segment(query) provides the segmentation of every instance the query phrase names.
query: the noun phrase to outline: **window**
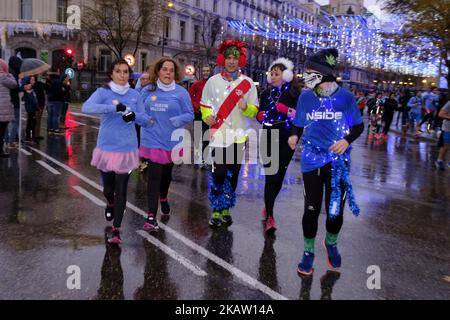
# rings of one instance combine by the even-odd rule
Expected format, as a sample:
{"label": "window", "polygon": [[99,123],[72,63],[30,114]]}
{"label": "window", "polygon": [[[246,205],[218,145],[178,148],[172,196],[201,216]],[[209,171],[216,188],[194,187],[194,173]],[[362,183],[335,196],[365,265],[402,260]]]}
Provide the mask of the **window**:
{"label": "window", "polygon": [[21,8],[20,15],[21,19],[24,20],[32,20],[32,0],[21,0],[20,3],[21,5],[20,10]]}
{"label": "window", "polygon": [[218,6],[218,0],[214,0],[213,5],[213,12],[217,12]]}
{"label": "window", "polygon": [[140,56],[141,64],[141,71],[144,72],[145,72],[145,70],[147,66],[147,53],[145,52],[141,52]]}
{"label": "window", "polygon": [[169,38],[170,36],[170,30],[171,22],[171,18],[166,16],[164,20],[164,36],[165,38]]}
{"label": "window", "polygon": [[181,41],[185,41],[185,36],[186,26],[186,22],[182,20],[180,20],[180,39]]}
{"label": "window", "polygon": [[111,51],[107,49],[104,49],[100,50],[99,71],[102,72],[107,72],[110,65],[111,65],[112,59]]}
{"label": "window", "polygon": [[57,0],[57,22],[65,23],[67,20],[67,11],[68,1],[66,0]]}
{"label": "window", "polygon": [[200,34],[200,26],[198,25],[194,25],[194,44],[199,44]]}
{"label": "window", "polygon": [[201,3],[200,4],[200,0],[196,0],[195,3],[196,7],[200,7]]}

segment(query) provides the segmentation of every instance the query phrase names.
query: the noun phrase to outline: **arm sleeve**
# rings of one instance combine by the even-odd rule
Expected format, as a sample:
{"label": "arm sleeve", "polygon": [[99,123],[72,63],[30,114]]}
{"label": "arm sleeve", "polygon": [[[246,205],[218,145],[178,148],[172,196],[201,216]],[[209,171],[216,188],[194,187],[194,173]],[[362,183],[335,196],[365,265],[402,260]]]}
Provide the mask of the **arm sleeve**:
{"label": "arm sleeve", "polygon": [[181,113],[178,117],[182,124],[181,126],[183,126],[188,123],[192,121],[193,121],[194,117],[192,105],[188,92],[184,89],[183,88],[183,92],[181,102]]}
{"label": "arm sleeve", "polygon": [[116,106],[112,104],[104,104],[102,103],[101,92],[102,89],[97,89],[88,99],[82,106],[82,111],[83,113],[94,114],[102,114],[114,112],[116,111]]}
{"label": "arm sleeve", "polygon": [[256,87],[252,81],[252,84],[246,100],[247,108],[245,111],[241,111],[244,116],[252,118],[256,116],[259,110],[259,104]]}
{"label": "arm sleeve", "polygon": [[202,120],[204,121],[210,116],[214,114],[214,112],[212,108],[212,103],[210,93],[210,81],[209,79],[206,83],[202,93],[202,95],[200,103],[200,109],[202,116]]}
{"label": "arm sleeve", "polygon": [[304,129],[303,127],[296,127],[295,125],[293,126],[292,126],[291,130],[291,134],[290,134],[291,136],[296,135],[300,138],[302,136]]}
{"label": "arm sleeve", "polygon": [[144,103],[144,101],[142,95],[140,95],[137,102],[135,110],[134,110],[136,118],[135,121],[137,124],[143,127],[147,127],[150,125],[150,121],[151,117],[145,112]]}
{"label": "arm sleeve", "polygon": [[343,138],[350,144],[358,138],[362,133],[364,129],[364,125],[365,124],[361,123],[354,126],[350,127],[350,133],[346,136]]}
{"label": "arm sleeve", "polygon": [[14,89],[18,88],[18,84],[13,75],[11,74],[7,74],[2,84],[7,88],[10,89]]}

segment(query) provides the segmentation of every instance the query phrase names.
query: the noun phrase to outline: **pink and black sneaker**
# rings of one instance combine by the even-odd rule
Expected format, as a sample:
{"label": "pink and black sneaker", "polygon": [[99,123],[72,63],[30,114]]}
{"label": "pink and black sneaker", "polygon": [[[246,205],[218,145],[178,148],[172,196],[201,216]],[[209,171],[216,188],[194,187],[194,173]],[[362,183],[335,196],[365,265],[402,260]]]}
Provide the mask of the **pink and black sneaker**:
{"label": "pink and black sneaker", "polygon": [[121,237],[120,236],[120,232],[119,228],[117,228],[113,226],[111,231],[112,232],[107,235],[107,242],[111,244],[117,244],[117,245],[122,243]]}
{"label": "pink and black sneaker", "polygon": [[267,219],[267,215],[266,208],[263,208],[262,211],[262,219],[265,220]]}
{"label": "pink and black sneaker", "polygon": [[144,224],[143,229],[146,231],[152,232],[153,231],[158,231],[159,229],[158,223],[155,215],[149,212],[146,223]]}

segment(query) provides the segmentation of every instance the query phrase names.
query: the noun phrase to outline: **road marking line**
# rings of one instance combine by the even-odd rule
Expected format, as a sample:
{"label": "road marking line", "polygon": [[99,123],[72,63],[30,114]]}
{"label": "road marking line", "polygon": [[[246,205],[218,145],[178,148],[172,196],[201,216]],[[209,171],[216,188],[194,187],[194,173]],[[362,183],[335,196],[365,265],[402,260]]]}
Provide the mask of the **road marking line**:
{"label": "road marking line", "polygon": [[100,128],[99,127],[91,126],[93,128],[99,130]]}
{"label": "road marking line", "polygon": [[[206,276],[207,274],[206,272],[186,258],[163,243],[155,238],[142,230],[138,230],[135,232],[146,239],[146,240],[154,245],[177,261],[195,274],[199,276]],[[80,186],[73,186],[74,189],[97,205],[102,207],[106,205],[106,203],[85,189]]]}
{"label": "road marking line", "polygon": [[36,160],[37,164],[38,163],[52,173],[56,175],[60,175],[60,172],[55,169],[42,160]]}
{"label": "road marking line", "polygon": [[[176,238],[181,241],[187,246],[191,248],[217,264],[231,273],[249,285],[256,288],[272,298],[278,300],[288,300],[288,298],[282,295],[235,267],[209,251],[193,242],[168,226],[161,223],[159,227]],[[57,160],[38,149],[32,147],[28,147],[32,150],[58,165],[79,178],[96,189],[102,192],[102,187],[90,179],[81,174],[75,170]],[[128,207],[137,213],[146,218],[147,214],[142,210],[127,201],[127,207]]]}
{"label": "road marking line", "polygon": [[86,126],[87,124],[80,122],[70,119],[68,121],[81,125]]}
{"label": "road marking line", "polygon": [[73,188],[79,192],[81,194],[90,200],[95,204],[99,206],[106,206],[106,202],[105,202],[101,200],[97,197],[92,194],[85,189],[80,186],[73,186]]}
{"label": "road marking line", "polygon": [[32,155],[31,154],[31,153],[22,148],[20,148],[19,151],[28,156]]}
{"label": "road marking line", "polygon": [[135,232],[143,237],[148,241],[163,251],[191,271],[195,274],[202,277],[207,275],[207,273],[199,267],[183,256],[166,245],[154,237],[142,230],[138,230]]}
{"label": "road marking line", "polygon": [[72,110],[70,113],[77,116],[85,117],[94,119],[99,120],[100,120],[100,117],[98,117],[86,114],[76,112],[72,112]]}

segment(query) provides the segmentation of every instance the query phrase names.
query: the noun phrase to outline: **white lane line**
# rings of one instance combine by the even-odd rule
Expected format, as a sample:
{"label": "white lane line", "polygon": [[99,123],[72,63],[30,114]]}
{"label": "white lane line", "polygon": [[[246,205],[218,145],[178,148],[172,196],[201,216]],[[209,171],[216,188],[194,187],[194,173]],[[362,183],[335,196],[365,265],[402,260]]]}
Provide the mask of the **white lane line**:
{"label": "white lane line", "polygon": [[[219,257],[188,239],[173,229],[161,223],[159,227],[181,241],[187,246],[191,248],[217,264],[231,273],[249,285],[256,288],[272,298],[278,300],[288,300],[288,298],[278,293],[239,269],[228,263]],[[30,147],[28,147],[32,150],[53,162],[79,178],[98,190],[102,192],[102,187],[90,179],[81,174],[75,170],[48,155],[40,150]],[[127,207],[128,207],[137,213],[146,218],[147,214],[142,210],[127,201]]]}
{"label": "white lane line", "polygon": [[28,156],[32,155],[31,154],[31,153],[22,148],[20,148],[19,151]]}
{"label": "white lane line", "polygon": [[[141,236],[177,261],[195,274],[199,276],[206,276],[207,274],[206,272],[186,258],[163,243],[147,233],[142,230],[135,231]],[[85,189],[80,186],[73,186],[74,189],[97,205],[100,206],[105,206],[106,203]]]}
{"label": "white lane line", "polygon": [[89,192],[85,189],[80,186],[73,186],[73,188],[79,192],[81,194],[90,200],[95,204],[99,206],[106,206],[106,203],[95,196]]}
{"label": "white lane line", "polygon": [[70,119],[68,121],[81,125],[86,126],[87,124],[80,122]]}
{"label": "white lane line", "polygon": [[99,130],[101,128],[94,126],[90,126],[93,128]]}
{"label": "white lane line", "polygon": [[76,112],[69,112],[74,115],[83,117],[90,118],[98,120],[100,120],[100,117],[90,115]]}
{"label": "white lane line", "polygon": [[38,163],[52,173],[56,175],[60,175],[60,172],[55,169],[42,160],[36,160],[37,164]]}
{"label": "white lane line", "polygon": [[146,232],[142,230],[138,230],[135,232],[143,237],[148,241],[160,249],[191,271],[198,276],[206,276],[207,274],[206,272],[186,258],[175,251],[154,237],[150,235]]}

